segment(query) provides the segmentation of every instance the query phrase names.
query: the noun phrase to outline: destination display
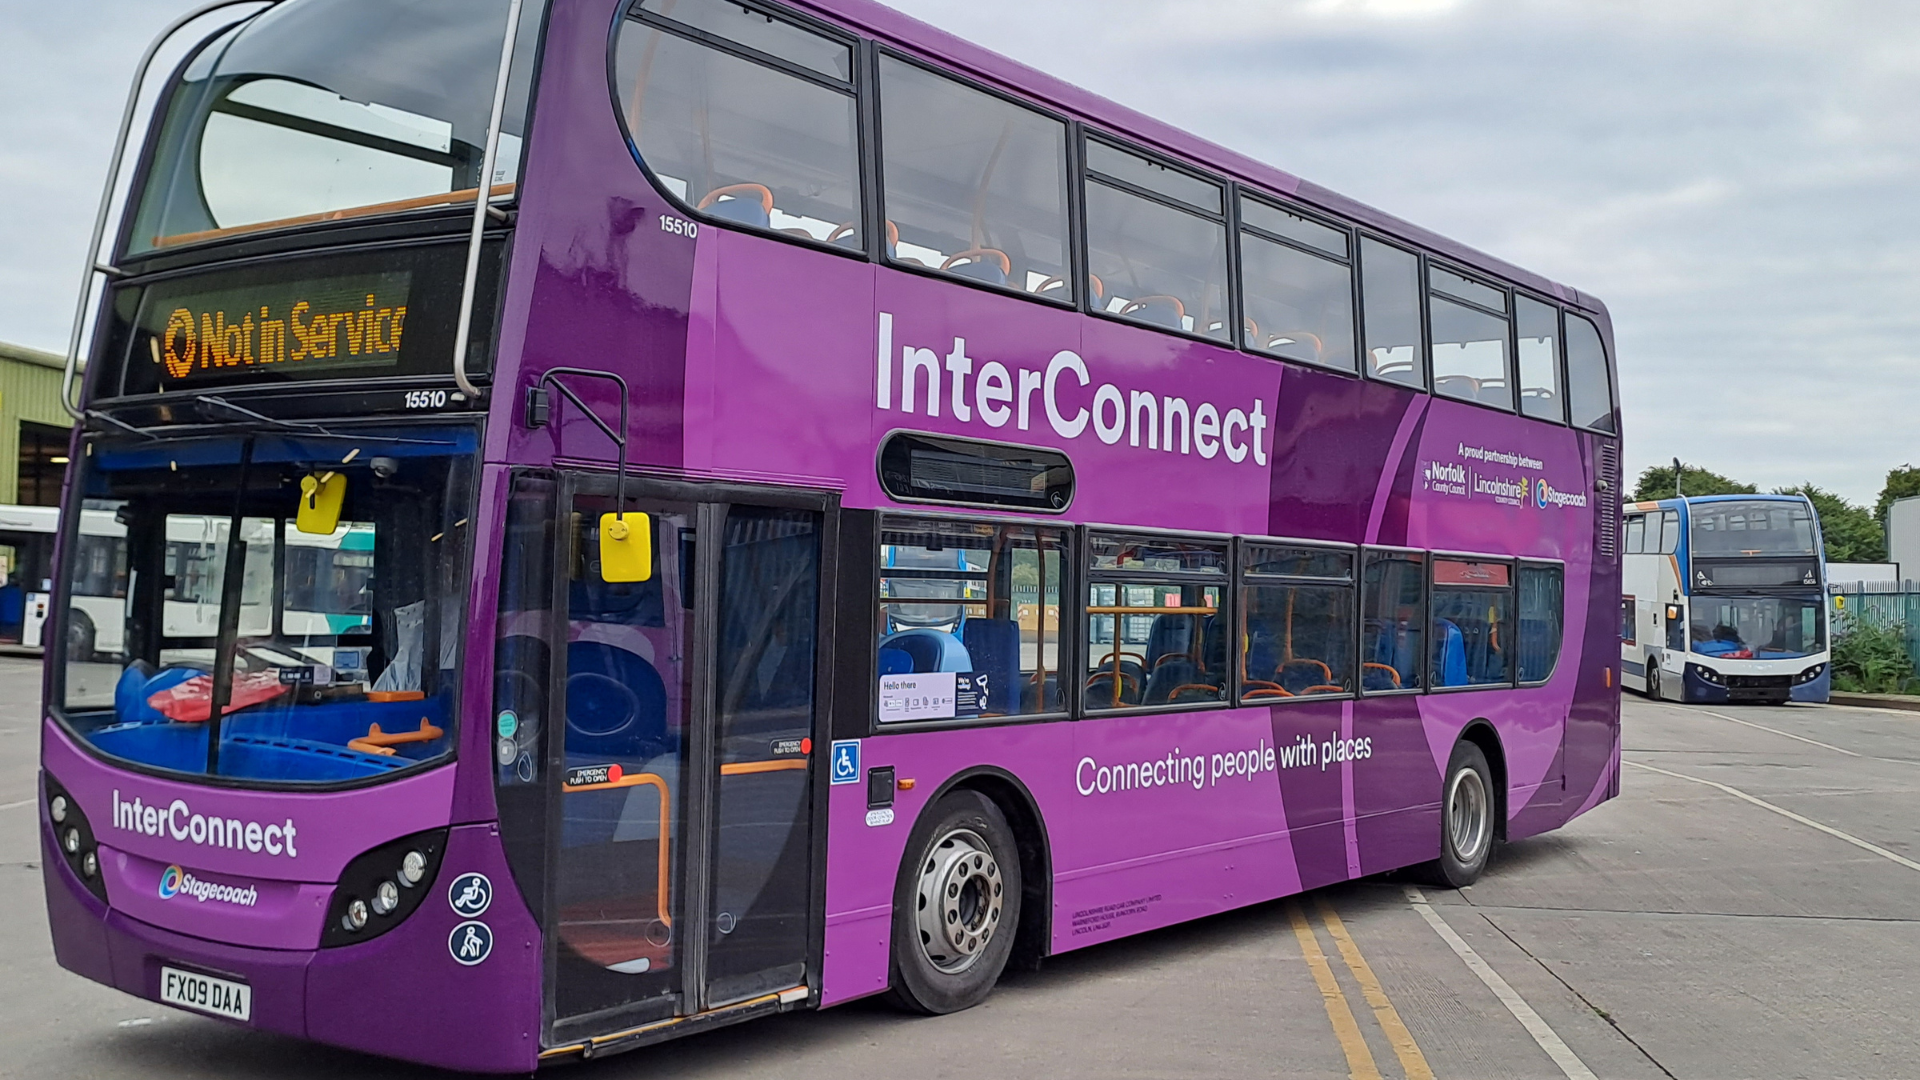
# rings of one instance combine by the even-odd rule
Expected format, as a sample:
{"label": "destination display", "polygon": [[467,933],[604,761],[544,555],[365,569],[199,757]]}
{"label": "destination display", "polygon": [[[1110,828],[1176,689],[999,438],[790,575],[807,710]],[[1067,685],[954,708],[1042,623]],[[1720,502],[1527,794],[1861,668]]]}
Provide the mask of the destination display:
{"label": "destination display", "polygon": [[398,363],[410,296],[411,272],[401,271],[263,285],[249,284],[209,291],[160,285],[148,291],[139,329],[149,336],[149,355],[170,380],[191,382],[194,377],[248,366],[297,363],[309,367],[395,367]]}
{"label": "destination display", "polygon": [[[114,296],[112,334],[93,393],[100,399],[243,385],[433,376],[450,379],[465,252],[464,244],[437,244],[299,256],[121,285]],[[490,369],[492,306],[498,292],[500,245],[491,243],[484,250],[467,369],[478,376]]]}
{"label": "destination display", "polygon": [[1818,587],[1818,565],[1810,560],[1774,560],[1752,559],[1721,561],[1697,560],[1693,561],[1694,587],[1698,589],[1756,588],[1794,587],[1799,588]]}

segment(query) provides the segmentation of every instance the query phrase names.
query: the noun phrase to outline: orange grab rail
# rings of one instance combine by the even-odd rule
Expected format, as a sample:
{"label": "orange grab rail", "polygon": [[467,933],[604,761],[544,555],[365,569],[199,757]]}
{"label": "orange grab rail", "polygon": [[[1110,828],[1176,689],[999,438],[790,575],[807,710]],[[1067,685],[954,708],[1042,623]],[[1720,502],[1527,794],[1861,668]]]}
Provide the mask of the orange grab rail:
{"label": "orange grab rail", "polygon": [[348,741],[348,748],[360,752],[388,756],[396,754],[393,747],[398,745],[433,741],[443,736],[444,730],[430,723],[429,719],[423,717],[418,731],[385,733],[377,723],[371,724],[367,735]]}
{"label": "orange grab rail", "polygon": [[660,833],[658,842],[657,891],[657,913],[661,923],[671,929],[673,924],[669,909],[671,853],[668,841],[671,810],[670,794],[666,780],[655,773],[623,774],[619,779],[601,783],[577,785],[563,784],[563,791],[568,794],[591,791],[619,789],[640,786],[654,786],[659,792]]}

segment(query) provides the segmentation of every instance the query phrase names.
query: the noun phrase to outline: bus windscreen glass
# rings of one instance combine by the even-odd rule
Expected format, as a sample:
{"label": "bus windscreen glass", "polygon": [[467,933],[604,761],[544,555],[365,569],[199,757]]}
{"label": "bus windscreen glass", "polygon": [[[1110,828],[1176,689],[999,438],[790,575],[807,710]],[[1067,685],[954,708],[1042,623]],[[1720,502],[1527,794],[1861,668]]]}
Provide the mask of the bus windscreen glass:
{"label": "bus windscreen glass", "polygon": [[[478,190],[508,3],[499,0],[286,0],[202,46],[172,87],[126,248],[133,255],[262,231],[377,215],[471,204]],[[493,197],[510,195],[515,188],[524,129],[527,78],[543,4],[528,2],[517,42],[515,67],[490,187]]]}
{"label": "bus windscreen glass", "polygon": [[1693,595],[1690,599],[1689,629],[1694,653],[1729,659],[1792,659],[1820,652],[1825,648],[1824,603],[1819,597],[1789,598],[1759,597],[1726,597]]}
{"label": "bus windscreen glass", "polygon": [[1691,554],[1693,558],[1724,556],[1814,556],[1819,554],[1812,514],[1805,502],[1755,500],[1751,501],[1695,502],[1687,507],[1692,521]]}
{"label": "bus windscreen glass", "polygon": [[[98,444],[80,464],[88,508],[79,523],[81,545],[111,546],[125,576],[118,603],[74,605],[53,661],[63,674],[63,718],[73,732],[106,755],[152,769],[245,782],[334,783],[377,779],[452,752],[471,501],[473,434],[463,430],[437,430],[345,440],[260,436],[173,443]],[[347,481],[340,519],[330,532],[302,533],[297,518],[302,478],[331,472]],[[84,560],[69,564],[69,595],[98,589]]]}

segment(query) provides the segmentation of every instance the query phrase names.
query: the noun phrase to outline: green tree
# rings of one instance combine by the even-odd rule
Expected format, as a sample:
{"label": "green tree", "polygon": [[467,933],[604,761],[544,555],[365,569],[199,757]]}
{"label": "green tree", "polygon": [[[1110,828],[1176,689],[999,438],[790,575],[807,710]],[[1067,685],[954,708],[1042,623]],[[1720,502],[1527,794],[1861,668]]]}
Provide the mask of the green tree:
{"label": "green tree", "polygon": [[[1682,463],[1683,484],[1682,491],[1686,496],[1698,496],[1758,493],[1755,486],[1738,482],[1722,475],[1700,467]],[[1641,474],[1633,496],[1636,501],[1648,501],[1675,497],[1675,477],[1672,465],[1651,466]]]}
{"label": "green tree", "polygon": [[1828,560],[1839,562],[1880,562],[1885,560],[1886,552],[1883,527],[1866,508],[1854,505],[1837,495],[1809,483],[1793,487],[1777,489],[1775,494],[1804,494],[1812,503],[1819,519]]}
{"label": "green tree", "polygon": [[1920,469],[1908,464],[1890,470],[1874,509],[1873,516],[1882,526],[1886,525],[1892,503],[1898,499],[1920,495]]}

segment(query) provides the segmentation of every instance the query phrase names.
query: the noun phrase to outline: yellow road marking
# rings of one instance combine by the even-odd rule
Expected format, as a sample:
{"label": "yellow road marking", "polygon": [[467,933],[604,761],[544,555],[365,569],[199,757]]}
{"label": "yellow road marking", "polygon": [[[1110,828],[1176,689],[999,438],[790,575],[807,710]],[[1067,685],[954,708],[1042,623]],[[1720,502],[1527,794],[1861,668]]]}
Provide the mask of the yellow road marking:
{"label": "yellow road marking", "polygon": [[1376,1019],[1399,1059],[1407,1080],[1434,1080],[1433,1071],[1338,915],[1322,896],[1318,901],[1322,917],[1348,968],[1362,989],[1363,996],[1374,1011]]}
{"label": "yellow road marking", "polygon": [[1350,1080],[1383,1080],[1381,1075],[1360,1031],[1343,991],[1339,986],[1311,926],[1297,903],[1289,902],[1288,914],[1306,962],[1321,993],[1333,1030],[1348,1061]]}

